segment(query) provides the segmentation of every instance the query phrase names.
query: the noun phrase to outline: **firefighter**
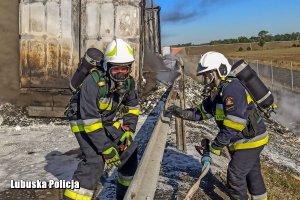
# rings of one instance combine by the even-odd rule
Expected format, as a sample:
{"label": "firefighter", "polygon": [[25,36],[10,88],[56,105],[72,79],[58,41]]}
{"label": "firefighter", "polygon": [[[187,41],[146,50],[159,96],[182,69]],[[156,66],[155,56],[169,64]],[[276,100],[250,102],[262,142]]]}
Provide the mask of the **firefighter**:
{"label": "firefighter", "polygon": [[249,200],[248,193],[249,192],[253,200],[266,200],[267,196],[266,189],[261,172],[260,157],[261,152],[269,139],[263,119],[258,112],[257,108],[252,99],[238,79],[230,74],[231,66],[225,56],[220,53],[211,51],[204,54],[200,59],[197,71],[197,75],[203,75],[204,79],[206,96],[202,102],[194,108],[190,108],[183,110],[179,107],[172,105],[166,110],[176,116],[188,120],[199,121],[214,118],[219,129],[219,131],[217,135],[210,145],[210,151],[220,157],[223,147],[228,147],[231,157],[227,172],[227,184],[230,198],[236,200]]}
{"label": "firefighter", "polygon": [[[129,44],[121,39],[115,39],[109,43],[104,54],[104,61],[101,66],[93,69],[86,77],[81,85],[78,94],[79,109],[77,120],[70,121],[72,133],[74,132],[84,159],[79,163],[72,180],[79,181],[80,185],[80,189],[66,189],[64,193],[64,198],[76,200],[82,199],[87,200],[92,199],[95,192],[100,183],[100,178],[103,173],[105,163],[108,167],[119,166],[121,163],[120,156],[131,144],[138,120],[139,110],[138,97],[135,88],[134,80],[130,75],[132,65],[134,61],[133,51]],[[126,163],[120,168],[118,168],[117,191],[117,199],[123,199],[123,198],[137,168],[137,150],[135,149]],[[119,111],[121,106],[123,111],[122,124],[116,116]],[[89,62],[93,64],[98,62]],[[87,60],[94,60],[92,58]]]}

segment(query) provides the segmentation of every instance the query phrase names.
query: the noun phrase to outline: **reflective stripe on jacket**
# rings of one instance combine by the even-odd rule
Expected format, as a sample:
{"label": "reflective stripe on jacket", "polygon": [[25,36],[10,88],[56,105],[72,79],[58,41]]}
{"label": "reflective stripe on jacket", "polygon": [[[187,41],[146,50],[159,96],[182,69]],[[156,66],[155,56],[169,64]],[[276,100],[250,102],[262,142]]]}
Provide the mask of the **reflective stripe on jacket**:
{"label": "reflective stripe on jacket", "polygon": [[205,120],[214,117],[215,120],[220,131],[214,140],[221,146],[230,146],[230,149],[233,150],[248,149],[258,147],[267,144],[269,137],[266,133],[266,128],[262,119],[258,124],[258,130],[255,134],[255,137],[248,139],[241,132],[247,127],[249,110],[256,109],[255,105],[253,101],[239,80],[235,79],[228,79],[227,82],[222,82],[213,98],[208,97],[204,99],[202,103],[195,108],[191,109],[186,109],[186,111],[190,112],[189,117],[187,120],[192,120],[196,121],[201,120]]}
{"label": "reflective stripe on jacket", "polygon": [[[124,113],[123,120],[123,124],[126,124],[133,132],[135,131],[139,113],[140,109],[137,95],[134,87],[135,87],[134,79],[131,76],[132,81],[130,90],[125,94],[120,94],[116,92],[108,92],[104,97],[99,95],[98,91],[99,87],[91,75],[88,75],[83,82],[81,87],[80,94],[79,102],[80,116],[81,120],[70,121],[71,129],[73,133],[83,132],[87,133],[89,137],[93,143],[100,152],[109,146],[111,142],[111,138],[108,138],[108,135],[114,139],[118,138],[122,132],[120,128],[121,125],[119,121],[114,121],[121,104],[128,110]],[[114,86],[110,82],[105,84],[109,84],[109,88]],[[105,131],[103,130],[105,127]]]}

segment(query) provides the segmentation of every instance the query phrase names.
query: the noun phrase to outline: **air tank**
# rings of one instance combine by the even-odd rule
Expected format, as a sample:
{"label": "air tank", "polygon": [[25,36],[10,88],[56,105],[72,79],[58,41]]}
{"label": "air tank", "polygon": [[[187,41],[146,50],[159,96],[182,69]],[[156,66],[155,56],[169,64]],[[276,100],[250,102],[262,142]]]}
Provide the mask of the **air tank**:
{"label": "air tank", "polygon": [[71,88],[72,92],[76,92],[79,87],[85,78],[90,72],[90,70],[96,67],[100,67],[102,63],[102,60],[104,56],[102,52],[99,50],[95,48],[89,48],[86,52],[83,58],[81,58],[81,62],[78,65],[78,67],[72,78],[70,82],[70,90]]}
{"label": "air tank", "polygon": [[264,109],[266,109],[270,107],[274,102],[274,98],[271,92],[262,81],[258,76],[257,74],[246,61],[242,60],[238,60],[232,67],[232,69],[231,73],[237,77],[242,83],[249,93],[254,101],[256,102],[258,106]]}

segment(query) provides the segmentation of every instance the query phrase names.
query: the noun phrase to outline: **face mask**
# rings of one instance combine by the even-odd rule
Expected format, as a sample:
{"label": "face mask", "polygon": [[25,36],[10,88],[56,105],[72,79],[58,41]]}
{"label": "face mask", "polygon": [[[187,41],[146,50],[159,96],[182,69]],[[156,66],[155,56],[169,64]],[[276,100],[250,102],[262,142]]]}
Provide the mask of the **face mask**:
{"label": "face mask", "polygon": [[114,82],[125,81],[129,76],[130,71],[130,67],[129,65],[119,66],[115,65],[117,66],[111,66],[109,69],[109,74],[112,80],[116,81]]}
{"label": "face mask", "polygon": [[209,85],[214,82],[214,77],[213,72],[206,72],[203,74],[204,80],[204,85]]}
{"label": "face mask", "polygon": [[203,74],[204,80],[204,89],[202,95],[203,97],[207,97],[211,95],[212,94],[210,94],[213,88],[215,88],[214,76],[212,72],[207,72]]}
{"label": "face mask", "polygon": [[127,79],[128,78],[128,74],[119,73],[115,73],[117,74],[112,75],[112,77],[115,81],[119,82],[117,81],[121,81],[121,82]]}
{"label": "face mask", "polygon": [[131,64],[110,64],[109,67],[108,73],[110,77],[113,81],[115,85],[115,91],[121,94],[123,94],[127,92],[126,80],[129,78],[129,75],[131,71]]}

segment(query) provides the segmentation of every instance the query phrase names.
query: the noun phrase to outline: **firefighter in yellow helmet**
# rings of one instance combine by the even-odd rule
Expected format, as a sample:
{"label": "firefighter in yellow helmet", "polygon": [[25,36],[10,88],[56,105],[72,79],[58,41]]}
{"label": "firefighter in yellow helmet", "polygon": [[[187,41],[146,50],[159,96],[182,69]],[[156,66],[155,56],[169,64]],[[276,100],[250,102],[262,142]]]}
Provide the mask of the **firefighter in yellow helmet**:
{"label": "firefighter in yellow helmet", "polygon": [[228,166],[227,178],[227,182],[230,198],[234,200],[249,200],[248,193],[249,192],[253,200],[267,200],[266,188],[261,173],[260,158],[260,154],[264,147],[268,142],[269,137],[266,131],[266,127],[262,118],[258,112],[257,108],[253,101],[239,80],[230,74],[231,66],[225,56],[220,53],[211,51],[204,54],[200,59],[197,74],[204,76],[205,86],[205,91],[207,94],[202,103],[193,108],[183,110],[175,105],[170,106],[167,111],[178,117],[188,120],[199,121],[214,118],[219,129],[219,132],[213,141],[210,146],[210,151],[219,156],[226,145],[229,149],[231,154],[231,160]]}
{"label": "firefighter in yellow helmet", "polygon": [[[87,200],[92,199],[103,172],[105,164],[111,167],[118,166],[117,192],[117,199],[123,199],[124,196],[136,170],[138,162],[137,157],[137,151],[133,138],[137,123],[140,110],[134,80],[130,75],[132,64],[134,61],[133,51],[129,44],[121,39],[115,39],[109,43],[104,54],[104,62],[100,67],[94,68],[84,80],[77,94],[79,103],[77,117],[70,122],[72,131],[74,132],[82,151],[83,159],[79,164],[72,179],[80,182],[80,189],[66,189],[64,195],[65,199],[80,200],[82,199]],[[122,123],[116,118],[116,114],[120,109],[120,105],[124,105]],[[127,156],[124,160],[122,158],[123,154]]]}

